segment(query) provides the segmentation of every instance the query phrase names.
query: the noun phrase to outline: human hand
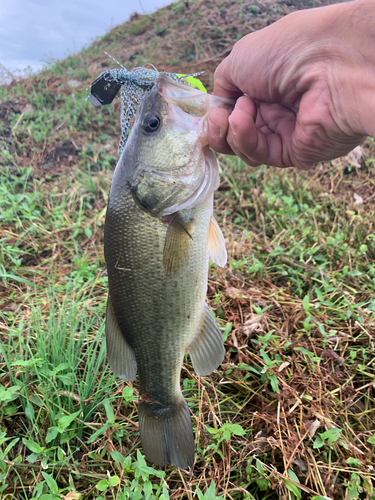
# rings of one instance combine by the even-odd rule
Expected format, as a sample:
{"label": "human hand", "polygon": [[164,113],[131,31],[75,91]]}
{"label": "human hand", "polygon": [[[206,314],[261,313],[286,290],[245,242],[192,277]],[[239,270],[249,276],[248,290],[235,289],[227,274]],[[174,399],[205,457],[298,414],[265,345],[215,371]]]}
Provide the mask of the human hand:
{"label": "human hand", "polygon": [[230,55],[220,64],[215,73],[215,94],[227,97],[239,97],[235,109],[231,114],[221,109],[212,109],[209,115],[208,138],[211,146],[218,152],[237,155],[252,167],[264,164],[282,167],[293,166],[305,169],[311,168],[317,161],[328,160],[346,154],[363,140],[366,135],[375,135],[375,52],[374,39],[375,33],[373,20],[374,0],[360,0],[354,2],[295,12],[264,29],[248,35],[236,43]]}

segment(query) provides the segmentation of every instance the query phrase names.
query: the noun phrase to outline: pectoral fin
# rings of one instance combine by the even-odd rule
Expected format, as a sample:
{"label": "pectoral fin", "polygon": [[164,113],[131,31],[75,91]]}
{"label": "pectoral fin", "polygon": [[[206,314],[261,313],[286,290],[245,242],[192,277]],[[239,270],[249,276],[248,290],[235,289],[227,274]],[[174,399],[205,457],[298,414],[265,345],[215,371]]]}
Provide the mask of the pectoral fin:
{"label": "pectoral fin", "polygon": [[111,368],[116,374],[120,378],[126,381],[135,381],[137,370],[137,365],[134,352],[131,346],[129,345],[121,331],[114,313],[110,296],[107,301],[106,324],[105,329],[108,360]]}
{"label": "pectoral fin", "polygon": [[225,266],[227,262],[227,254],[225,246],[225,242],[224,237],[220,228],[217,222],[213,216],[211,216],[209,228],[208,247],[208,254],[211,260],[221,267]]}
{"label": "pectoral fin", "polygon": [[166,274],[170,278],[179,276],[187,265],[190,258],[190,254],[191,244],[193,240],[191,233],[193,221],[184,221],[177,212],[173,217],[169,225],[165,241],[163,261]]}
{"label": "pectoral fin", "polygon": [[191,345],[188,351],[190,355],[195,372],[199,375],[208,375],[220,365],[224,359],[225,351],[222,334],[216,323],[214,318],[211,313],[209,308],[205,303],[202,326],[201,330]]}

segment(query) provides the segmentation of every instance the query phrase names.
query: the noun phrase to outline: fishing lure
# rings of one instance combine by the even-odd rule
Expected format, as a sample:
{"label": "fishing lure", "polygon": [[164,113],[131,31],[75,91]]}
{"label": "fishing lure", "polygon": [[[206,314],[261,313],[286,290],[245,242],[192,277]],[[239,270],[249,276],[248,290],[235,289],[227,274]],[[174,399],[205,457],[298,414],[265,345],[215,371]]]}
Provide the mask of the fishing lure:
{"label": "fishing lure", "polygon": [[[111,56],[105,53],[121,67],[104,71],[91,85],[91,90],[87,99],[96,107],[112,103],[121,87],[121,137],[119,147],[119,153],[124,149],[127,139],[129,131],[131,119],[135,115],[139,105],[145,97],[152,89],[159,72],[152,64],[147,64],[141,67],[137,67],[129,71],[124,66]],[[204,72],[193,73],[195,74],[184,75],[173,73],[165,73],[174,80],[189,85],[194,84],[194,77],[201,75]],[[152,66],[150,68],[145,66]]]}

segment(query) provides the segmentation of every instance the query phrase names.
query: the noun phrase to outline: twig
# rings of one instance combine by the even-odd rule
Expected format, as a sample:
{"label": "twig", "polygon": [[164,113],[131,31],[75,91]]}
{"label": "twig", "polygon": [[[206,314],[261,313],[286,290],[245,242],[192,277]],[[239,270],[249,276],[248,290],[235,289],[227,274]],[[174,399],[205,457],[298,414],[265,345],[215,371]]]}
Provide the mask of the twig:
{"label": "twig", "polygon": [[0,63],[0,67],[11,77],[12,81],[12,82],[17,80],[16,79],[15,77],[4,65]]}

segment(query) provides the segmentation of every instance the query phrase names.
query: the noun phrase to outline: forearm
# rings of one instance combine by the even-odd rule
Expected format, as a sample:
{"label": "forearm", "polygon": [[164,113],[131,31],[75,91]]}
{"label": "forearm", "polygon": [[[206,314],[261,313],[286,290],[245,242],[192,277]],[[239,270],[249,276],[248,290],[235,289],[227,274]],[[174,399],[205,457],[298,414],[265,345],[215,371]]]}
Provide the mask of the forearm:
{"label": "forearm", "polygon": [[[350,2],[345,2],[306,11],[299,11],[279,21],[280,38],[293,37],[292,48],[285,57],[283,51],[284,43],[280,44],[279,56],[273,60],[271,75],[277,89],[285,104],[293,108],[298,108],[301,95],[314,88],[318,89],[313,95],[318,98],[317,105],[325,100],[325,104],[331,108],[331,114],[337,120],[337,124],[344,133],[375,136],[375,0],[358,0]],[[325,95],[317,96],[322,88],[326,90]]]}
{"label": "forearm", "polygon": [[299,68],[299,79],[298,90],[305,91],[309,85],[321,85],[329,89],[331,95],[327,97],[329,101],[332,115],[336,116],[340,127],[346,134],[352,131],[360,135],[368,135],[375,136],[375,0],[358,0],[311,10],[311,32],[307,31],[306,37],[310,38],[310,43],[306,44],[307,49],[310,53],[306,59],[305,68],[302,63]]}
{"label": "forearm", "polygon": [[344,83],[346,102],[344,103],[347,120],[351,122],[353,129],[358,133],[375,137],[375,0],[357,0],[348,4],[345,22],[340,30],[342,45],[342,56],[347,63],[346,67],[342,64],[340,74],[336,77],[337,82],[335,88],[338,93],[340,81]]}

